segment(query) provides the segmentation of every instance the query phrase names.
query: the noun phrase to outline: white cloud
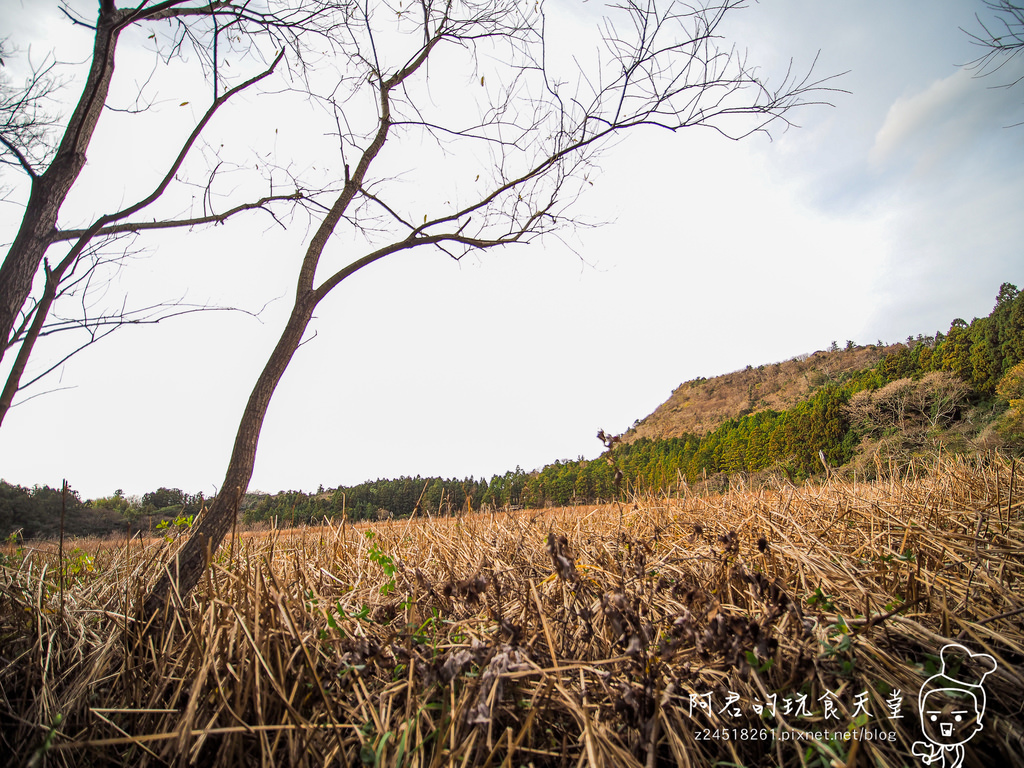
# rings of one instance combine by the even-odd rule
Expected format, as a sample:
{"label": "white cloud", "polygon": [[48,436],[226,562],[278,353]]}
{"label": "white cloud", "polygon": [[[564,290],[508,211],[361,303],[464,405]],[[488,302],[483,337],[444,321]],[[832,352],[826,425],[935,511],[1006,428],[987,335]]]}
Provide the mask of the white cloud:
{"label": "white cloud", "polygon": [[883,124],[876,134],[874,144],[869,154],[872,164],[881,165],[899,152],[910,149],[907,145],[924,134],[934,134],[937,128],[949,131],[958,122],[957,130],[964,129],[963,120],[958,120],[954,108],[962,102],[969,89],[970,77],[961,70],[948,77],[934,81],[928,88],[911,96],[898,98],[889,109]]}
{"label": "white cloud", "polygon": [[939,166],[958,161],[982,147],[983,139],[1011,124],[1020,106],[1015,93],[992,87],[989,81],[980,80],[964,69],[959,69],[947,77],[935,80],[926,88],[916,93],[898,98],[890,106],[869,153],[869,160],[874,170],[883,171],[911,163],[917,172],[925,172]]}

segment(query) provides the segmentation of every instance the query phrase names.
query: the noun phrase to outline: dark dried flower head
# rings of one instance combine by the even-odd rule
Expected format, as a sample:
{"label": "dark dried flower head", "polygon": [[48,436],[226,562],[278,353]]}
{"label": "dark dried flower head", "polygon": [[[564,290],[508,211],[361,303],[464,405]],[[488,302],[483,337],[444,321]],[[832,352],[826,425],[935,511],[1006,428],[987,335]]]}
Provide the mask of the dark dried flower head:
{"label": "dark dried flower head", "polygon": [[552,559],[555,570],[559,577],[565,581],[574,582],[578,577],[574,563],[569,551],[567,538],[563,535],[559,535],[557,540],[553,533],[549,533],[547,547]]}
{"label": "dark dried flower head", "polygon": [[718,537],[718,541],[724,546],[726,554],[736,554],[739,550],[739,536],[735,530],[730,530],[729,532]]}

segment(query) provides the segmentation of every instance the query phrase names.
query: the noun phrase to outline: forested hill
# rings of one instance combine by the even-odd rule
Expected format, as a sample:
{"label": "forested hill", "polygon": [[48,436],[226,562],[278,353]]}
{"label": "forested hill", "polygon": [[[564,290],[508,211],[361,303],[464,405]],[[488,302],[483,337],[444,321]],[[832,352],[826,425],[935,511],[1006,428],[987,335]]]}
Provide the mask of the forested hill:
{"label": "forested hill", "polygon": [[860,347],[848,341],[844,350],[833,350],[681,385],[663,405],[628,431],[604,458],[608,467],[615,465],[635,490],[658,490],[700,478],[775,470],[794,478],[852,465],[868,477],[884,467],[900,470],[916,458],[941,450],[958,451],[998,448],[1018,455],[1024,448],[1024,295],[1012,283],[1001,284],[991,315],[969,322],[955,318],[946,333],[908,338],[905,343]]}
{"label": "forested hill", "polygon": [[[766,410],[784,411],[807,399],[813,392],[824,384],[872,367],[886,355],[896,353],[902,348],[902,344],[859,346],[849,340],[841,350],[837,343],[832,350],[799,355],[787,361],[746,367],[742,370],[708,379],[703,377],[685,382],[673,391],[669,399],[648,416],[635,422],[634,426],[621,436],[622,442],[630,443],[642,438],[656,440],[709,433],[726,421]],[[935,337],[920,337],[907,339],[907,344],[923,343],[934,344]]]}

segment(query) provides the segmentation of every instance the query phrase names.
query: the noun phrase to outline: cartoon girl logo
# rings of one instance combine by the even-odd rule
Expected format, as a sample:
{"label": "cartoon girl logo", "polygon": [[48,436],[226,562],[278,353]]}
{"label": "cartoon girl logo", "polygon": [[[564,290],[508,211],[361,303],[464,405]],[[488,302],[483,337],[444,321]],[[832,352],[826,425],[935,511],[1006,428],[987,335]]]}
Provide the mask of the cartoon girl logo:
{"label": "cartoon girl logo", "polygon": [[926,680],[920,691],[918,700],[922,729],[927,741],[915,742],[912,749],[914,755],[920,757],[924,764],[938,768],[960,768],[964,760],[964,744],[983,728],[982,720],[986,704],[986,695],[982,684],[985,677],[996,669],[997,663],[991,655],[974,653],[960,644],[947,644],[940,650],[941,670]]}

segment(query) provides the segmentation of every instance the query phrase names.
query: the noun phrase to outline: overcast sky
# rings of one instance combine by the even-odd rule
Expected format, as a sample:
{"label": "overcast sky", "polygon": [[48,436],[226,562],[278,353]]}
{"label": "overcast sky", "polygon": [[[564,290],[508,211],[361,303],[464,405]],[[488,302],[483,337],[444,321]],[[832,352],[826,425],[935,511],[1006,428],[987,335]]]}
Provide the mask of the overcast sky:
{"label": "overcast sky", "polygon": [[[598,428],[620,433],[656,408],[679,383],[827,348],[832,341],[870,343],[947,330],[952,319],[988,315],[1002,281],[1024,286],[1024,124],[1024,88],[997,88],[1012,71],[979,80],[960,67],[980,53],[961,29],[977,30],[983,3],[964,0],[871,1],[765,0],[737,13],[726,29],[771,80],[780,80],[792,58],[795,69],[842,75],[828,107],[809,107],[794,116],[800,128],[734,143],[710,131],[638,132],[609,151],[577,212],[606,225],[572,234],[567,248],[557,241],[454,261],[442,255],[401,255],[357,273],[318,308],[310,341],[301,347],[269,407],[251,490],[310,489],[403,475],[478,477],[599,453]],[[148,252],[122,269],[110,292],[139,304],[176,298],[263,310],[258,319],[243,314],[211,313],[119,332],[74,358],[12,410],[0,430],[0,478],[23,485],[69,483],[86,497],[170,487],[213,494],[223,476],[241,409],[287,315],[306,225],[299,220],[285,232],[254,216],[207,233],[183,233],[139,240]],[[133,200],[150,182],[172,134],[200,114],[166,84],[145,128],[127,132],[105,115],[89,154],[89,165],[62,214],[62,225],[80,225],[109,194],[115,203]],[[60,61],[81,62],[88,56],[89,33],[56,13],[57,2],[0,0],[9,42],[39,60],[52,49]],[[286,114],[253,118],[242,109],[233,119],[261,121],[262,139],[276,152],[291,141],[318,142]],[[14,169],[1,174],[0,242],[11,242],[26,192]],[[119,99],[154,67],[140,40],[119,53]],[[578,6],[547,0],[572,15]],[[182,67],[181,93],[193,86]],[[92,14],[94,2],[70,3]]]}

